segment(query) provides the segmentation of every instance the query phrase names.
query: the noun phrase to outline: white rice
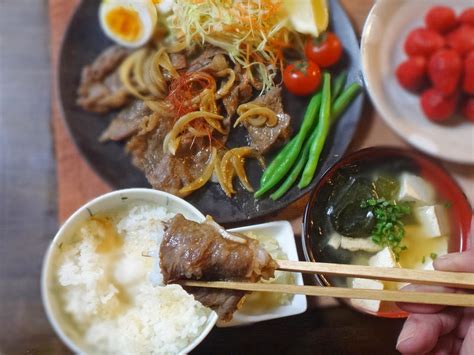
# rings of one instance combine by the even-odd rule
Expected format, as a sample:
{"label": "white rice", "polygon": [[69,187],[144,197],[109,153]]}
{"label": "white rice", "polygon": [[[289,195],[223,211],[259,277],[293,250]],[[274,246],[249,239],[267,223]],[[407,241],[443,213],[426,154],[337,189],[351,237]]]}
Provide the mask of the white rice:
{"label": "white rice", "polygon": [[173,216],[164,208],[149,204],[140,204],[131,206],[109,216],[123,240],[123,245],[114,252],[98,253],[96,249],[100,241],[96,224],[92,221],[85,223],[74,236],[71,243],[62,247],[62,252],[57,262],[57,280],[61,290],[60,296],[65,310],[69,314],[91,348],[93,353],[108,354],[175,354],[187,346],[202,332],[211,311],[196,301],[178,285],[161,286],[162,280],[158,265],[153,265],[155,258],[144,258],[142,252],[156,250],[163,237],[163,230],[161,222]]}

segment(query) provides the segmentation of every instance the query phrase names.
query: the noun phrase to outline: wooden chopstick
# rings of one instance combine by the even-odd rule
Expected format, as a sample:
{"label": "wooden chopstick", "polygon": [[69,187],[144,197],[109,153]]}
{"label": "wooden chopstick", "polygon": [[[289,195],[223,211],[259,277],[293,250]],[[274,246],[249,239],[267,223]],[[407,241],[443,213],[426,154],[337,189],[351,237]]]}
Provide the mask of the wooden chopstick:
{"label": "wooden chopstick", "polygon": [[330,275],[349,276],[372,279],[406,282],[420,284],[437,285],[458,288],[474,289],[474,273],[464,273],[437,271],[419,270],[399,268],[384,268],[354,265],[325,263],[317,262],[307,262],[283,260],[276,260],[279,266],[277,270],[307,273],[318,273]]}
{"label": "wooden chopstick", "polygon": [[331,287],[289,285],[283,284],[247,283],[241,282],[219,281],[205,282],[201,281],[181,280],[176,282],[183,286],[227,289],[247,291],[288,293],[293,294],[302,294],[310,296],[324,296],[341,298],[364,299],[399,302],[455,306],[470,307],[474,307],[474,294],[437,293],[425,292],[407,292],[395,290],[377,290]]}

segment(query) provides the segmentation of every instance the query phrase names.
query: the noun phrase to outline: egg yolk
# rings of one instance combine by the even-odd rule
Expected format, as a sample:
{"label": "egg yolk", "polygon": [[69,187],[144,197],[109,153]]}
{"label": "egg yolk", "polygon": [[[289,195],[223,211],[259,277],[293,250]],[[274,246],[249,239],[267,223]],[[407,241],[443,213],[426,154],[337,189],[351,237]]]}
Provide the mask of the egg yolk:
{"label": "egg yolk", "polygon": [[105,21],[109,29],[116,35],[123,40],[131,42],[139,38],[141,34],[142,30],[142,26],[138,12],[134,10],[123,7],[118,7],[111,10],[106,14]]}

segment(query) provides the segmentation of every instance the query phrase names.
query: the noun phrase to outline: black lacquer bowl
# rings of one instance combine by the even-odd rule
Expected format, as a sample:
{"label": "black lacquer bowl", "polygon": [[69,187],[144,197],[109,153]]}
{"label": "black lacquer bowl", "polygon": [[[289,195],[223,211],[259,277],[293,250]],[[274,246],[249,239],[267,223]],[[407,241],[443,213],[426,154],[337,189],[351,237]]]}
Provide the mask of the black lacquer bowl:
{"label": "black lacquer bowl", "polygon": [[[99,143],[97,139],[108,123],[113,115],[101,116],[83,111],[75,102],[82,67],[95,59],[97,55],[112,43],[104,35],[99,25],[98,12],[99,1],[94,0],[83,0],[76,10],[66,33],[60,54],[58,87],[63,116],[70,133],[78,148],[93,169],[114,188],[150,187],[142,173],[132,165],[130,158],[124,151],[123,143],[113,142]],[[306,188],[300,191],[296,186],[277,202],[267,198],[256,200],[252,194],[243,189],[236,182],[237,194],[232,199],[228,199],[218,184],[210,183],[186,199],[205,214],[210,214],[220,223],[236,223],[260,217],[283,208],[300,198],[313,188],[325,171],[344,154],[352,138],[362,111],[363,99],[361,94],[333,128],[321,157],[314,181]],[[333,72],[343,69],[349,69],[348,82],[362,82],[359,44],[349,19],[337,0],[330,1],[332,29],[342,41],[345,51],[345,58]],[[291,115],[293,128],[297,130],[300,125],[309,98],[301,98],[284,91],[283,96],[284,109]],[[246,169],[251,183],[257,189],[262,171],[256,161],[249,161]],[[235,129],[229,138],[229,146],[243,146],[248,144],[243,130]],[[265,158],[268,162],[272,158],[271,154]]]}
{"label": "black lacquer bowl", "polygon": [[[422,177],[429,182],[434,188],[440,201],[445,201],[451,205],[448,214],[450,220],[451,230],[447,251],[452,252],[465,250],[468,245],[468,237],[472,220],[472,209],[463,191],[454,179],[450,176],[448,172],[434,161],[421,153],[411,150],[388,147],[372,147],[348,154],[328,170],[316,185],[311,195],[304,214],[302,240],[304,254],[307,261],[315,262],[338,263],[343,264],[350,261],[325,243],[332,230],[330,223],[327,217],[331,207],[328,202],[336,191],[335,187],[341,177],[354,176],[365,171],[370,171],[375,168],[386,172],[393,176],[403,172],[409,172]],[[407,313],[403,312],[393,304],[385,304],[385,308],[376,313],[360,308],[355,308],[362,312],[381,317],[392,318],[399,318],[406,317]],[[347,287],[345,278],[315,275],[315,281],[323,286],[332,286]]]}

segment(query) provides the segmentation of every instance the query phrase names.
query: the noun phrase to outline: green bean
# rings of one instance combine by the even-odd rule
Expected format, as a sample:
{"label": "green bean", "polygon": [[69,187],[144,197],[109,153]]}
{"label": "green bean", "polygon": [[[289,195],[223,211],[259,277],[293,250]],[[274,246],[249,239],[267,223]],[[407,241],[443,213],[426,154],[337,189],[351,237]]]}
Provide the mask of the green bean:
{"label": "green bean", "polygon": [[323,82],[322,99],[319,116],[319,121],[316,127],[316,138],[312,143],[310,148],[309,157],[302,174],[298,187],[301,189],[309,185],[315,173],[319,158],[329,131],[331,119],[331,77],[329,73],[325,73],[323,77]]}
{"label": "green bean", "polygon": [[[313,142],[317,139],[317,134],[318,130],[315,129],[308,140],[306,142],[300,155],[300,159],[294,167],[283,183],[270,197],[274,200],[281,198],[293,185],[300,175],[307,161],[311,144]],[[339,95],[333,102],[331,124],[335,122],[339,118],[341,114],[353,100],[358,93],[360,92],[361,86],[357,84],[353,84],[341,94],[338,90],[334,89],[332,93]],[[334,81],[334,85],[336,85],[338,78],[340,81],[341,74]]]}
{"label": "green bean", "polygon": [[295,143],[286,151],[284,157],[279,160],[278,164],[273,165],[271,171],[267,173],[268,179],[264,179],[265,183],[261,185],[260,189],[254,193],[255,198],[259,198],[280,182],[283,177],[284,177],[294,164],[309,133],[314,125],[315,121],[317,118],[317,114],[320,108],[322,99],[322,92],[320,91],[312,97],[304,116],[302,124],[299,131],[295,137]]}
{"label": "green bean", "polygon": [[294,136],[280,151],[271,162],[264,171],[262,176],[260,180],[260,185],[264,185],[269,178],[274,172],[276,169],[282,162],[285,158],[288,153],[288,151],[292,149],[292,148],[296,142],[296,136]]}
{"label": "green bean", "polygon": [[334,102],[338,97],[341,93],[346,83],[347,77],[348,74],[346,70],[344,70],[334,79],[332,87],[332,102]]}
{"label": "green bean", "polygon": [[311,144],[316,137],[315,130],[313,132],[304,145],[304,146],[300,155],[300,158],[296,165],[293,168],[291,172],[283,183],[270,197],[274,200],[276,200],[282,197],[294,184],[299,176],[305,165],[307,161]]}
{"label": "green bean", "polygon": [[[270,197],[274,200],[281,198],[293,185],[299,176],[308,158],[309,154],[310,144],[317,138],[316,136],[317,130],[315,129],[306,143],[304,147],[299,161],[293,168],[291,173],[280,187]],[[340,95],[341,99],[338,96],[333,102],[331,124],[334,123],[341,114],[353,100],[358,93],[360,92],[361,86],[357,84],[352,84],[351,86]],[[336,85],[336,79],[333,84]],[[336,107],[336,112],[334,111],[334,107]],[[332,91],[337,94],[336,90]]]}
{"label": "green bean", "polygon": [[[299,139],[298,137],[303,129],[311,130],[315,120],[316,114],[312,117],[307,114],[312,109],[312,105],[319,106],[315,111],[316,113],[319,108],[321,97],[321,93],[320,91],[312,97],[309,104],[304,116],[302,125],[298,134],[293,137],[280,151],[270,164],[265,170],[260,180],[261,187],[265,185],[269,179],[281,165],[285,160],[288,152],[292,150]],[[306,124],[311,123],[310,127],[305,126],[305,121]]]}
{"label": "green bean", "polygon": [[342,114],[348,106],[360,92],[363,88],[357,83],[353,83],[346,89],[342,93],[334,102],[331,111],[331,121],[333,122],[337,120]]}

